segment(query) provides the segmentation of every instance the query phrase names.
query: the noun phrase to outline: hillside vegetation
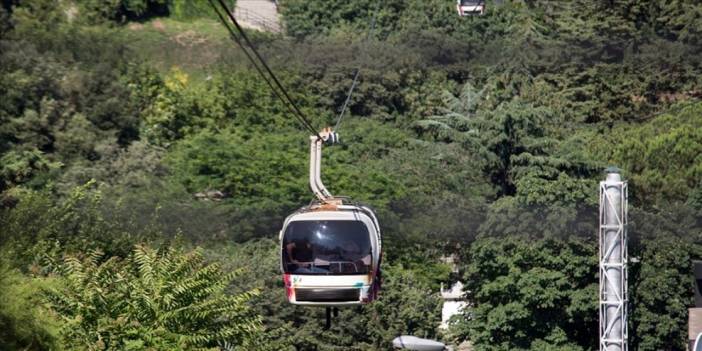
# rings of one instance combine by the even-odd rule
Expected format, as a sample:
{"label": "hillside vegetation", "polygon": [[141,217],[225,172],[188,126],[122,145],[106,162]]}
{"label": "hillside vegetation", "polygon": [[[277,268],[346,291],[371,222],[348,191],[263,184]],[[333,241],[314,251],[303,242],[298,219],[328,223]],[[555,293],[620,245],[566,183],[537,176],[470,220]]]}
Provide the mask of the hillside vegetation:
{"label": "hillside vegetation", "polygon": [[[331,330],[323,330],[324,310],[287,305],[279,271],[277,234],[286,215],[312,199],[307,183],[308,135],[269,89],[215,19],[206,2],[171,0],[8,0],[0,8],[0,287],[0,350],[388,350],[395,335],[407,334],[438,339],[456,345],[468,340],[476,350],[596,350],[598,330],[598,186],[606,166],[619,166],[630,187],[630,307],[629,333],[631,350],[686,350],[687,308],[695,305],[691,260],[702,258],[702,5],[693,2],[628,0],[614,1],[489,1],[485,16],[458,18],[453,0],[281,0],[278,4],[286,34],[250,33],[257,47],[316,128],[333,125],[357,67],[361,77],[339,129],[341,144],[325,149],[323,178],[332,192],[366,202],[376,209],[383,231],[383,289],[379,301],[361,307],[342,309]],[[440,283],[466,282],[469,305],[447,331],[438,332],[441,315]],[[459,258],[457,274],[439,258],[453,253]],[[365,39],[375,10],[376,29]]]}

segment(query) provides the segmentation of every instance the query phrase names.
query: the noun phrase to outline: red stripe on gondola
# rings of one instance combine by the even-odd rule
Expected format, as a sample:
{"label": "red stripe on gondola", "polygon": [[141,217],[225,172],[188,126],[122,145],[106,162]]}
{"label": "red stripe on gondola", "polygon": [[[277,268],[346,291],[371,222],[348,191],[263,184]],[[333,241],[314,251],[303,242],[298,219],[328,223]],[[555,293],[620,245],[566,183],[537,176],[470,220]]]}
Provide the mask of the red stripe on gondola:
{"label": "red stripe on gondola", "polygon": [[284,274],[283,278],[286,291],[286,294],[289,301],[292,301],[294,298],[294,290],[292,286],[290,274]]}

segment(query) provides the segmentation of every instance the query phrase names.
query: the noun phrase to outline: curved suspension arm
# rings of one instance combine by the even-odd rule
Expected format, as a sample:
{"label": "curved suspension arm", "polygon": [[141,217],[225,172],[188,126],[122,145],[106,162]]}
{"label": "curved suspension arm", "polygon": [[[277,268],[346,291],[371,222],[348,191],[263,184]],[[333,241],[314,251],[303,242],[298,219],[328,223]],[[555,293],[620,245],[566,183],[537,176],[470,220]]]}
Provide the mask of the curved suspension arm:
{"label": "curved suspension arm", "polygon": [[317,166],[316,164],[315,181],[319,188],[324,195],[329,198],[333,197],[323,183],[321,179],[321,167],[322,151],[323,141],[319,140],[317,142],[317,156],[316,160]]}
{"label": "curved suspension arm", "polygon": [[317,180],[317,174],[319,174],[319,167],[322,162],[318,162],[321,156],[321,144],[316,136],[310,136],[310,162],[309,181],[310,187],[315,196],[322,202],[326,202],[328,199],[328,197],[322,189],[321,189]]}
{"label": "curved suspension arm", "polygon": [[318,134],[322,137],[315,136],[310,136],[310,166],[309,181],[311,190],[320,201],[326,202],[334,198],[333,196],[323,184],[321,178],[321,168],[322,146],[325,142],[333,143],[337,141],[337,135],[330,128],[326,128]]}

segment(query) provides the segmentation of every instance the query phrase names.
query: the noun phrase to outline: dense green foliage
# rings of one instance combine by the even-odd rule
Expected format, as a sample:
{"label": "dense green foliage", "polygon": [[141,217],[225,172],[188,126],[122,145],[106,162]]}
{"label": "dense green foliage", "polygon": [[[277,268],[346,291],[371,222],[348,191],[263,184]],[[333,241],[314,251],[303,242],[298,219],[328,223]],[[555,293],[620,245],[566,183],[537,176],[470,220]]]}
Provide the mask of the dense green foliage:
{"label": "dense green foliage", "polygon": [[44,279],[35,279],[24,276],[19,272],[10,268],[8,263],[4,261],[0,264],[0,288],[0,348],[4,350],[37,350],[58,349],[59,325],[58,319],[52,314],[41,297],[36,292],[54,284]]}
{"label": "dense green foliage", "polygon": [[570,350],[593,349],[597,347],[597,339],[592,336],[597,334],[597,263],[595,246],[585,241],[575,240],[564,242],[557,240],[546,240],[531,244],[517,238],[477,240],[471,251],[470,264],[466,272],[468,294],[471,301],[475,301],[475,307],[466,311],[465,317],[481,323],[468,323],[468,336],[476,345],[479,350]]}
{"label": "dense green foliage", "polygon": [[[453,0],[280,0],[279,7],[287,35],[251,32],[252,39],[315,127],[333,124],[358,66],[361,76],[339,131],[342,143],[324,150],[323,178],[332,192],[365,201],[377,209],[384,235],[383,291],[379,301],[363,307],[342,309],[331,330],[322,330],[323,310],[287,305],[279,276],[278,247],[274,239],[285,216],[311,199],[307,189],[307,133],[292,118],[213,19],[207,2],[172,0],[51,1],[45,0],[8,1],[0,6],[0,248],[4,259],[0,267],[0,293],[0,349],[169,349],[352,350],[389,349],[392,338],[403,333],[473,344],[476,350],[597,350],[597,186],[605,166],[617,164],[630,184],[630,325],[631,350],[684,350],[688,309],[692,304],[691,260],[702,257],[702,6],[694,2],[648,1],[489,1],[486,16],[458,18]],[[445,333],[436,331],[440,317],[439,285],[459,279],[466,283],[470,305]],[[459,257],[456,273],[438,259],[451,253]],[[377,5],[376,31],[364,41]]]}
{"label": "dense green foliage", "polygon": [[686,330],[680,327],[688,318],[686,309],[692,302],[693,295],[689,288],[690,280],[689,276],[690,262],[691,257],[699,256],[699,247],[690,247],[681,240],[665,238],[652,241],[644,248],[640,270],[633,285],[633,296],[637,298],[638,302],[632,313],[633,325],[637,343],[641,349],[651,350],[662,349],[686,349],[685,334]]}
{"label": "dense green foliage", "polygon": [[65,321],[62,333],[65,344],[69,349],[188,350],[203,348],[212,348],[223,345],[247,345],[259,329],[258,317],[248,311],[247,301],[257,294],[256,290],[235,295],[225,295],[222,290],[237,276],[237,272],[224,273],[217,264],[204,265],[201,253],[180,254],[171,249],[166,249],[156,252],[146,247],[137,246],[125,262],[121,262],[114,256],[102,262],[103,252],[90,250],[84,258],[73,256],[65,257],[62,265],[56,268],[65,278],[65,286],[48,292],[47,298],[55,311]]}

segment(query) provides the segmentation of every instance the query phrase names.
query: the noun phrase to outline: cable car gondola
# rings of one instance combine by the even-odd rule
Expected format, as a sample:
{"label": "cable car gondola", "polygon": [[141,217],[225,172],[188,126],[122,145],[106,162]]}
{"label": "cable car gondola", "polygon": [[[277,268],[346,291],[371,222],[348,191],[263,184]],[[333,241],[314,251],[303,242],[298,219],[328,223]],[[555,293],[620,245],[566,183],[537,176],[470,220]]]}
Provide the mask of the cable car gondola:
{"label": "cable car gondola", "polygon": [[346,198],[332,196],[321,181],[321,151],[323,143],[334,143],[338,136],[328,127],[317,135],[311,136],[309,181],[311,188],[317,199],[308,206],[303,207],[287,217],[280,232],[281,264],[288,301],[293,304],[332,307],[336,306],[364,304],[373,301],[377,296],[380,286],[381,237],[378,222],[374,213],[369,207],[353,203]]}
{"label": "cable car gondola", "polygon": [[483,15],[485,11],[485,1],[467,0],[457,0],[457,9],[459,16],[479,15]]}
{"label": "cable car gondola", "polygon": [[[342,305],[355,305],[371,302],[377,297],[380,287],[381,236],[377,218],[371,209],[362,205],[351,203],[348,199],[332,196],[322,183],[320,173],[322,144],[326,142],[331,144],[337,141],[337,135],[329,127],[318,134],[305,115],[297,106],[258,52],[223,0],[208,0],[215,13],[232,38],[240,47],[261,77],[292,114],[312,133],[310,155],[310,186],[318,200],[308,206],[301,208],[286,219],[280,234],[281,256],[281,268],[289,301],[294,304],[327,306],[327,328],[329,328],[332,307]],[[352,86],[336,123],[338,127],[359,76],[360,68],[356,72]],[[375,13],[371,25],[371,31],[375,24]]]}

